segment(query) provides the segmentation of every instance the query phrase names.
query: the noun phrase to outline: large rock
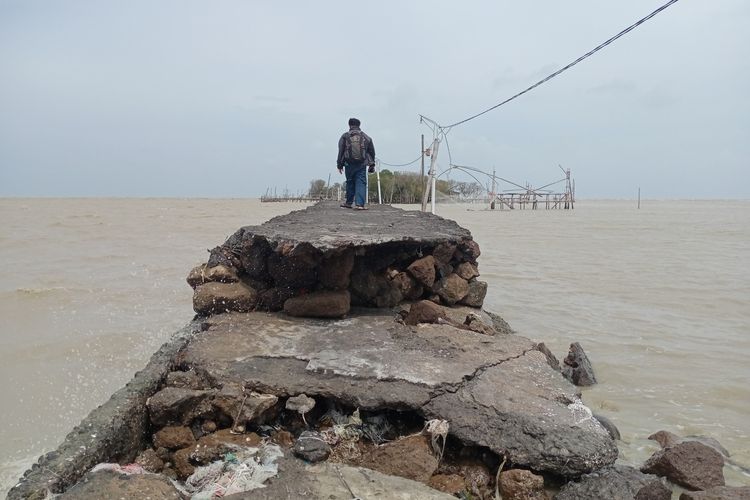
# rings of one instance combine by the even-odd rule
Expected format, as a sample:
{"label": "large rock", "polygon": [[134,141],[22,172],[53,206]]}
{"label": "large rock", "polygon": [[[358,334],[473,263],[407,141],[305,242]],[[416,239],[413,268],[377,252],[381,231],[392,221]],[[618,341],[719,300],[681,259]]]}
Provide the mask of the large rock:
{"label": "large rock", "polygon": [[725,482],[723,473],[724,459],[722,455],[713,448],[696,441],[685,441],[665,448],[654,453],[641,467],[641,471],[665,477],[671,481],[692,490],[705,490],[717,486],[724,486]]}
{"label": "large rock", "polygon": [[577,342],[570,344],[569,353],[563,361],[562,372],[563,376],[578,386],[589,386],[597,383],[592,366],[581,345]]}
{"label": "large rock", "polygon": [[295,455],[310,463],[315,463],[323,461],[327,459],[331,453],[331,449],[320,433],[313,431],[303,431],[294,444],[293,451]]}
{"label": "large rock", "polygon": [[750,486],[737,487],[725,486],[717,486],[704,491],[688,492],[682,493],[679,498],[679,500],[750,500]]}
{"label": "large rock", "polygon": [[255,308],[258,297],[257,291],[242,282],[230,283],[210,282],[196,287],[193,298],[193,308],[196,313],[206,315],[230,311],[245,312],[251,311]]}
{"label": "large rock", "polygon": [[481,308],[482,306],[487,292],[488,284],[482,281],[473,281],[468,283],[468,293],[461,299],[461,303],[472,307]]}
{"label": "large rock", "polygon": [[253,490],[250,494],[244,493],[223,497],[229,500],[244,500],[250,498],[254,500],[304,499],[349,500],[353,498],[367,499],[400,500],[455,500],[454,496],[435,490],[424,484],[396,476],[387,475],[367,468],[349,466],[328,461],[310,465],[295,459],[284,458],[279,461],[279,475],[268,480],[264,488]]}
{"label": "large rock", "polygon": [[612,466],[584,476],[579,480],[567,483],[554,498],[554,500],[583,500],[600,499],[623,500],[634,500],[641,490],[645,488],[661,492],[651,500],[670,499],[671,491],[663,484],[659,478],[653,475],[645,474],[629,466]]}
{"label": "large rock", "polygon": [[544,357],[528,339],[515,335],[487,336],[445,325],[423,324],[416,328],[397,323],[391,311],[369,310],[365,315],[356,311],[346,319],[324,322],[264,313],[214,315],[207,331],[193,340],[183,353],[180,361],[222,384],[245,384],[255,390],[281,397],[299,394],[335,400],[363,411],[386,408],[417,411],[427,419],[438,418],[449,421],[451,434],[465,444],[482,446],[506,457],[518,466],[569,476],[587,473],[612,463],[617,458],[617,450],[610,436],[580,401],[576,388],[549,367]]}
{"label": "large rock", "polygon": [[321,285],[325,288],[333,290],[342,290],[348,288],[350,281],[350,277],[354,263],[354,252],[350,248],[340,252],[332,252],[331,255],[326,256],[320,265],[318,276]]}
{"label": "large rock", "polygon": [[108,470],[101,470],[94,472],[90,472],[79,482],[57,498],[61,500],[91,500],[114,499],[141,499],[162,500],[180,500],[182,496],[172,483],[165,476],[154,474],[126,474]]}
{"label": "large rock", "polygon": [[432,450],[429,437],[422,435],[416,435],[403,438],[383,445],[376,448],[364,458],[361,465],[385,474],[403,477],[424,483],[427,483],[438,467],[438,460]]}
{"label": "large rock", "polygon": [[540,351],[545,357],[550,367],[556,371],[560,371],[561,369],[559,362],[556,357],[549,349],[544,343],[538,343],[535,348]]}
{"label": "large rock", "polygon": [[303,317],[332,318],[340,318],[344,316],[349,312],[351,299],[349,291],[345,290],[337,291],[318,291],[288,299],[284,304],[284,312],[292,316]]}
{"label": "large rock", "polygon": [[158,448],[161,447],[174,450],[188,447],[195,443],[195,438],[192,432],[188,427],[182,426],[166,426],[154,434],[153,440],[154,446]]}
{"label": "large rock", "polygon": [[718,441],[714,438],[706,436],[692,436],[682,437],[668,431],[660,430],[648,437],[648,439],[657,441],[663,449],[664,448],[683,442],[690,441],[697,441],[716,450],[728,459],[730,455],[727,449]]}
{"label": "large rock", "polygon": [[245,425],[250,422],[256,422],[262,420],[262,417],[274,407],[278,401],[277,396],[270,394],[263,394],[252,391],[244,391],[236,384],[225,384],[220,391],[216,393],[211,402],[214,407],[232,421],[235,426],[241,425]]}
{"label": "large rock", "polygon": [[447,315],[443,307],[428,300],[422,300],[411,305],[409,311],[404,320],[407,325],[416,325],[420,323],[438,323],[442,320],[446,319]]}
{"label": "large rock", "polygon": [[438,294],[443,301],[448,305],[452,305],[462,300],[469,292],[469,285],[467,281],[455,274],[450,274],[450,275],[442,279],[433,286],[434,292]]}
{"label": "large rock", "polygon": [[187,281],[190,286],[194,288],[208,282],[220,282],[229,283],[239,281],[236,273],[234,270],[223,265],[219,265],[209,268],[205,263],[191,270],[187,278]]}
{"label": "large rock", "polygon": [[176,423],[189,424],[192,419],[206,411],[204,403],[207,401],[211,393],[208,391],[171,387],[166,387],[149,398],[146,403],[148,409],[151,422],[158,427]]}
{"label": "large rock", "polygon": [[417,300],[424,294],[424,287],[415,279],[406,272],[400,272],[393,277],[391,281],[392,285],[397,288],[406,300]]}
{"label": "large rock", "polygon": [[502,500],[547,500],[548,497],[544,489],[544,478],[529,471],[520,469],[512,469],[504,471],[500,474],[499,492],[500,490]]}
{"label": "large rock", "polygon": [[481,276],[476,266],[469,262],[463,262],[456,267],[454,272],[462,278],[469,281],[476,277]]}
{"label": "large rock", "polygon": [[408,266],[407,271],[421,284],[425,287],[430,288],[434,285],[436,275],[435,270],[435,260],[432,255],[428,255],[413,262]]}
{"label": "large rock", "polygon": [[251,432],[247,433],[235,433],[230,429],[223,429],[214,433],[201,437],[195,445],[188,448],[188,459],[193,463],[204,465],[221,458],[225,453],[245,447],[258,447],[261,442],[261,438],[256,434]]}

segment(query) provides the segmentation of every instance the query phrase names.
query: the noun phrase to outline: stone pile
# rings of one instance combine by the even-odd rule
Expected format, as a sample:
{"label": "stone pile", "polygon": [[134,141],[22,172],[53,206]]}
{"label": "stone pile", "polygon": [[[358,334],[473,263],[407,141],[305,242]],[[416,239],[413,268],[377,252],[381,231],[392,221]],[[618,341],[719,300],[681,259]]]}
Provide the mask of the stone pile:
{"label": "stone pile", "polygon": [[[222,245],[211,250],[208,262],[193,269],[186,280],[194,289],[193,306],[197,314],[208,315],[229,311],[248,312],[253,310],[284,311],[293,316],[333,318],[346,316],[352,306],[387,308],[406,302],[424,299],[450,306],[458,304],[481,308],[487,291],[487,283],[478,280],[479,247],[469,233],[451,221],[414,215],[404,220],[403,212],[389,207],[380,207],[365,214],[358,213],[356,223],[361,226],[369,215],[378,226],[372,233],[349,234],[342,218],[352,213],[343,214],[333,203],[321,203],[306,210],[275,218],[260,226],[241,228]],[[384,234],[383,227],[394,228]],[[316,231],[310,235],[310,227]]]}
{"label": "stone pile", "polygon": [[[73,430],[59,449],[44,456],[9,494],[10,499],[44,499],[51,492],[78,499],[116,497],[184,498],[186,493],[178,487],[201,467],[235,459],[237,450],[278,446],[282,451],[275,475],[250,493],[225,498],[423,498],[428,499],[471,498],[538,499],[554,499],[618,498],[639,500],[669,498],[672,487],[659,475],[685,487],[706,491],[686,498],[724,498],[716,495],[744,495],[746,490],[724,487],[721,452],[659,433],[664,448],[639,469],[616,465],[618,429],[584,405],[576,385],[596,383],[590,363],[577,343],[562,366],[545,346],[515,334],[500,317],[481,309],[488,286],[477,279],[479,248],[469,232],[452,222],[427,214],[380,207],[364,212],[341,210],[335,204],[323,203],[236,232],[188,276],[198,317],[182,333],[160,349],[142,372]],[[110,467],[103,471],[93,466],[104,461]]]}

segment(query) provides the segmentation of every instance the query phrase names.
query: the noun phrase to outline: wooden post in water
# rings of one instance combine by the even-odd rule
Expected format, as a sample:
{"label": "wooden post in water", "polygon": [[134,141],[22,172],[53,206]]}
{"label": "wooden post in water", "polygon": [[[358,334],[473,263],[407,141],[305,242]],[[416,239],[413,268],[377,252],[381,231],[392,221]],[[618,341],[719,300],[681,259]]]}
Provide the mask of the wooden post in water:
{"label": "wooden post in water", "polygon": [[638,187],[638,197],[637,208],[640,209],[640,187]]}

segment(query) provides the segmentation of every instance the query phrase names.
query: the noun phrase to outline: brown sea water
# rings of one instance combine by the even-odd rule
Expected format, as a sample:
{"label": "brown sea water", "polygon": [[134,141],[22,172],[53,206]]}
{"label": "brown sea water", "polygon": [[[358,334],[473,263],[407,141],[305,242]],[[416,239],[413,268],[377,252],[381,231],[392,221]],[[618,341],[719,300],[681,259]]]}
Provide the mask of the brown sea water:
{"label": "brown sea water", "polygon": [[[570,343],[580,341],[592,361],[600,384],[583,391],[585,403],[617,424],[624,439],[619,444],[623,463],[639,464],[657,448],[646,436],[662,428],[683,435],[708,435],[720,440],[739,464],[750,466],[750,201],[645,201],[639,211],[632,201],[580,201],[574,211],[486,211],[482,205],[441,205],[437,212],[470,229],[481,247],[480,272],[490,286],[484,307],[503,316],[519,334],[544,342],[562,359]],[[55,448],[72,427],[143,367],[152,352],[192,318],[191,291],[184,279],[190,269],[207,258],[206,250],[221,243],[240,226],[259,223],[305,205],[241,200],[176,199],[0,199],[0,256],[4,267],[0,286],[0,494],[12,486],[20,473],[42,453]],[[728,484],[750,484],[750,476],[730,467],[726,468]]]}

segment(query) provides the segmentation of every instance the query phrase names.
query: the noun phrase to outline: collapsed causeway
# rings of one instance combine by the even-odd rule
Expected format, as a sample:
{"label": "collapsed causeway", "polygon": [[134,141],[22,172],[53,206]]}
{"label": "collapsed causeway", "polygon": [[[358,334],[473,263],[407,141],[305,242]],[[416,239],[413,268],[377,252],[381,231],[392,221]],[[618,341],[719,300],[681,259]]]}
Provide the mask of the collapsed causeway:
{"label": "collapsed causeway", "polygon": [[[448,498],[463,491],[489,499],[500,471],[521,471],[558,486],[613,465],[618,450],[609,432],[582,402],[580,391],[552,367],[537,343],[515,334],[500,317],[481,308],[488,289],[479,270],[480,248],[467,230],[439,216],[378,205],[366,211],[345,210],[328,201],[317,205],[241,229],[211,251],[207,262],[189,272],[196,318],[156,352],[143,370],[80,423],[56,450],[41,457],[8,494],[8,499],[45,498],[48,491],[69,498],[88,498],[86,487],[122,488],[123,478],[109,471],[90,472],[98,463],[138,464],[163,478],[164,498],[184,498],[186,490],[172,487],[244,443],[277,445],[281,451],[276,474],[262,486],[235,498],[349,498],[355,484],[360,497],[409,491],[418,498]],[[299,449],[306,438],[320,441],[322,460]],[[408,456],[415,468],[388,466],[399,455]],[[432,421],[448,426],[438,435],[425,430]],[[631,481],[642,485],[656,477],[639,473]],[[470,471],[481,471],[482,484],[472,483]],[[356,433],[331,433],[350,424]],[[134,499],[139,481],[127,481]]]}

